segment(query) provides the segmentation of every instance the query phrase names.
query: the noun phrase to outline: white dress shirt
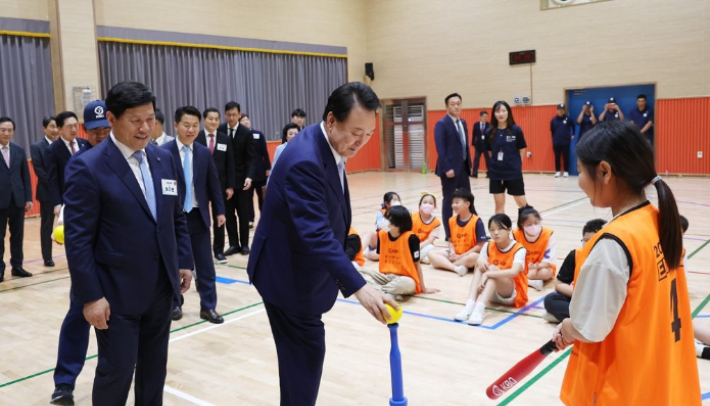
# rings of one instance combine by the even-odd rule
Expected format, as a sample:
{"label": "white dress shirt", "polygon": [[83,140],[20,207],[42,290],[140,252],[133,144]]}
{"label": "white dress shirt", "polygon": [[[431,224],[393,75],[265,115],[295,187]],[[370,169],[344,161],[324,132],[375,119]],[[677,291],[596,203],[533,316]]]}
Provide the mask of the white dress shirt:
{"label": "white dress shirt", "polygon": [[44,137],[46,141],[48,144],[52,144],[53,141],[45,135],[45,137]]}
{"label": "white dress shirt", "polygon": [[[63,141],[67,148],[70,154],[71,155],[79,151],[78,143],[75,138],[74,140],[70,142],[66,140],[63,138],[60,139]],[[72,143],[74,146],[74,151],[72,151]]]}
{"label": "white dress shirt", "polygon": [[[135,159],[132,155],[136,152],[129,147],[117,140],[111,131],[110,137],[128,163],[130,168],[135,176],[140,188],[143,193],[145,198],[145,188],[138,160]],[[145,160],[146,166],[150,171],[149,163],[146,155]]]}
{"label": "white dress shirt", "polygon": [[231,139],[232,137],[233,139],[232,134],[232,130],[234,130],[234,136],[236,136],[236,132],[239,126],[239,124],[238,122],[234,128],[230,127],[228,123],[227,126],[227,135],[229,135]]}
{"label": "white dress shirt", "polygon": [[[190,181],[190,185],[192,196],[193,209],[198,207],[195,191],[194,184],[195,173],[194,168],[194,155],[193,151],[194,143],[188,146],[188,150],[190,162],[190,171],[192,178]],[[183,144],[177,137],[175,140],[180,154],[181,162],[180,167],[184,168],[185,153],[184,148],[185,144]]]}
{"label": "white dress shirt", "polygon": [[170,136],[163,132],[162,135],[155,140],[157,144],[157,145],[161,146],[173,140],[175,138],[171,136]]}
{"label": "white dress shirt", "polygon": [[[338,153],[333,147],[325,130],[324,123],[325,122],[321,122],[320,126],[322,131],[329,146],[332,154],[337,166],[340,162],[345,160],[346,159],[338,154]],[[343,169],[343,189],[344,187],[345,169]],[[345,164],[345,162],[342,163]]]}

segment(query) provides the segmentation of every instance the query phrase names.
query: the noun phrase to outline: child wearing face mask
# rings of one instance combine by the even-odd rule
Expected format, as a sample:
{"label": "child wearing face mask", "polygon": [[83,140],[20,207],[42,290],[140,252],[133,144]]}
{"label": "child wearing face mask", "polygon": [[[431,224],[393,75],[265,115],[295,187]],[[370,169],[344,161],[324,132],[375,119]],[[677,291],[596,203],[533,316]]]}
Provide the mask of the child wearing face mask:
{"label": "child wearing face mask", "polygon": [[395,192],[390,191],[384,194],[383,201],[381,207],[376,216],[375,223],[376,227],[374,231],[370,231],[366,233],[362,241],[368,243],[364,250],[364,256],[371,261],[379,261],[379,256],[375,250],[377,242],[377,234],[380,230],[388,228],[386,227],[388,222],[384,215],[388,209],[393,206],[397,206],[401,205],[401,200],[399,195]]}
{"label": "child wearing face mask", "polygon": [[525,247],[511,238],[512,221],[506,214],[495,214],[489,221],[488,226],[492,240],[484,245],[476,265],[468,299],[464,308],[453,317],[458,321],[465,321],[471,325],[481,325],[485,315],[485,305],[487,301],[517,308],[525,306],[528,300],[527,291],[527,277],[524,271],[524,265],[526,254]]}
{"label": "child wearing face mask", "polygon": [[438,289],[426,288],[420,264],[420,247],[419,238],[412,231],[412,218],[408,210],[402,206],[392,206],[386,212],[385,217],[389,222],[387,228],[379,231],[377,235],[377,252],[379,256],[379,272],[371,271],[367,269],[360,269],[361,273],[367,282],[380,291],[394,295],[412,295],[422,293],[437,293]]}
{"label": "child wearing face mask", "polygon": [[419,203],[419,211],[412,213],[413,232],[416,234],[420,242],[421,263],[427,264],[430,263],[428,256],[429,252],[435,248],[434,243],[439,236],[443,227],[441,221],[432,214],[436,206],[436,200],[435,196],[427,192],[423,192],[422,196]]}
{"label": "child wearing face mask", "polygon": [[556,253],[556,240],[551,229],[544,227],[540,224],[542,220],[538,211],[531,206],[527,206],[519,211],[517,224],[518,228],[513,233],[514,240],[524,245],[527,251],[525,273],[527,274],[529,286],[539,291],[543,289],[544,282],[550,280],[555,276],[557,268],[555,263]]}
{"label": "child wearing face mask", "polygon": [[461,188],[455,190],[452,196],[452,208],[454,215],[449,219],[450,239],[448,248],[440,248],[429,252],[428,256],[431,263],[435,268],[455,272],[460,276],[466,275],[469,269],[474,267],[484,244],[487,240],[484,224],[476,214],[474,206],[474,195],[467,189]]}

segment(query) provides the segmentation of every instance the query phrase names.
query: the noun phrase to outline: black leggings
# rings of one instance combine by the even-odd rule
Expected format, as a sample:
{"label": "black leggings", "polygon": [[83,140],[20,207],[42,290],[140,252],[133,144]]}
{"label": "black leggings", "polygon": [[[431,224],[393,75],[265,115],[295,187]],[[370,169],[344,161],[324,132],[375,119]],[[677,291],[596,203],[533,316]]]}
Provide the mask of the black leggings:
{"label": "black leggings", "polygon": [[564,145],[562,146],[553,146],[554,151],[555,155],[555,168],[556,172],[560,172],[560,157],[562,156],[564,159],[564,172],[569,172],[569,145]]}
{"label": "black leggings", "polygon": [[552,292],[545,297],[544,302],[544,306],[547,312],[555,317],[560,321],[570,317],[569,310],[571,300],[572,299],[568,297],[557,292]]}

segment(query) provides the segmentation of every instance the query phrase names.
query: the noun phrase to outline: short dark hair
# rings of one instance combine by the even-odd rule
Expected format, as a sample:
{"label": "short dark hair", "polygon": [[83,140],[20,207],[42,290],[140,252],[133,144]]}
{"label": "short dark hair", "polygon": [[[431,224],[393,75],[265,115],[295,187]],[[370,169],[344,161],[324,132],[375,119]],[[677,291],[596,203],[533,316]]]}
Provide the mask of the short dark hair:
{"label": "short dark hair", "polygon": [[396,196],[401,202],[401,197],[396,192],[392,191],[388,192],[386,192],[383,197],[382,208],[384,208],[386,203],[390,203]]}
{"label": "short dark hair", "polygon": [[403,206],[392,206],[386,211],[385,216],[390,223],[392,225],[399,228],[402,233],[412,230],[413,226],[410,212]]}
{"label": "short dark hair", "polygon": [[434,201],[434,206],[436,207],[437,205],[436,198],[437,197],[430,193],[423,193],[421,197],[419,202],[419,206],[421,206],[422,202],[423,202],[424,198],[428,197],[432,197],[432,198]]}
{"label": "short dark hair", "polygon": [[43,128],[47,128],[53,120],[55,123],[56,124],[55,118],[52,116],[47,116],[43,118],[42,124]]}
{"label": "short dark hair", "polygon": [[583,235],[589,233],[596,233],[602,229],[605,225],[606,224],[606,220],[600,219],[594,219],[589,221],[588,221],[583,228]]}
{"label": "short dark hair", "polygon": [[124,81],[113,86],[109,91],[105,101],[107,110],[113,114],[116,118],[120,118],[127,109],[150,104],[155,110],[156,102],[156,98],[150,89],[142,83],[131,81]]}
{"label": "short dark hair", "polygon": [[291,113],[291,117],[297,117],[306,118],[306,113],[303,109],[299,108],[297,108]]}
{"label": "short dark hair", "polygon": [[323,121],[327,120],[328,114],[332,112],[337,122],[344,122],[348,117],[351,111],[356,104],[368,111],[376,111],[380,106],[380,100],[374,91],[368,86],[360,82],[351,82],[343,85],[334,90],[329,97],[323,116]]}
{"label": "short dark hair", "polygon": [[7,122],[8,122],[12,123],[13,129],[14,131],[16,128],[15,122],[11,119],[12,118],[6,116],[2,116],[1,118],[0,116],[0,124]]}
{"label": "short dark hair", "polygon": [[481,117],[485,115],[488,115],[488,112],[484,110],[482,110],[481,112],[480,110],[479,116],[481,116]]}
{"label": "short dark hair", "polygon": [[647,100],[647,96],[645,94],[641,94],[637,96],[637,100],[640,99]]}
{"label": "short dark hair", "polygon": [[219,111],[217,108],[211,107],[207,107],[203,112],[202,117],[206,119],[209,113],[217,113],[218,117],[220,117],[221,116]]}
{"label": "short dark hair", "polygon": [[293,123],[290,123],[286,124],[282,131],[282,144],[287,142],[287,134],[290,129],[296,129],[300,131],[300,127],[297,124]]}
{"label": "short dark hair", "polygon": [[225,104],[225,108],[224,111],[226,112],[235,108],[239,111],[237,112],[241,112],[241,108],[240,104],[234,101],[230,101]]}
{"label": "short dark hair", "polygon": [[512,228],[512,222],[509,216],[503,213],[493,215],[489,220],[488,225],[489,231],[492,224],[494,223],[500,227],[508,230]]}
{"label": "short dark hair", "polygon": [[162,124],[163,126],[165,122],[165,118],[163,112],[159,109],[156,108],[154,111],[155,115],[155,119]]}
{"label": "short dark hair", "polygon": [[474,206],[474,202],[475,198],[471,191],[465,188],[459,188],[454,191],[452,195],[452,199],[459,198],[469,202],[470,203],[469,210],[471,213],[476,214],[476,211]]}
{"label": "short dark hair", "polygon": [[241,123],[241,120],[245,118],[249,118],[249,115],[245,113],[243,114],[242,114],[239,120]]}
{"label": "short dark hair", "polygon": [[689,223],[686,217],[682,215],[680,215],[680,220],[681,226],[683,233],[687,232],[687,231],[689,227]]}
{"label": "short dark hair", "polygon": [[523,229],[523,225],[528,218],[532,216],[536,217],[538,220],[542,220],[540,213],[533,207],[528,205],[519,210],[518,218],[517,223],[518,229]]}
{"label": "short dark hair", "polygon": [[73,117],[78,123],[78,118],[76,114],[74,112],[70,111],[64,111],[60,113],[55,117],[55,121],[58,127],[61,128],[64,126],[66,120]]}
{"label": "short dark hair", "polygon": [[186,115],[194,116],[198,118],[198,123],[201,119],[201,115],[199,111],[196,107],[192,106],[183,106],[176,109],[175,113],[174,118],[175,123],[179,123],[182,117]]}
{"label": "short dark hair", "polygon": [[452,93],[445,97],[445,105],[448,105],[449,100],[454,97],[458,97],[461,101],[462,99],[462,98],[460,94],[456,93]]}

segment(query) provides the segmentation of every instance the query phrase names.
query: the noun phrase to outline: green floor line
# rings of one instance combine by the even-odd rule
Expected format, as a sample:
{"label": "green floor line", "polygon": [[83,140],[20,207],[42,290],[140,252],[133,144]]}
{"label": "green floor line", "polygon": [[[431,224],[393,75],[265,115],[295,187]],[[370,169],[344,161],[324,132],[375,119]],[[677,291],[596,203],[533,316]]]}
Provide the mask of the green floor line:
{"label": "green floor line", "polygon": [[709,239],[699,247],[690,254],[688,255],[688,259],[690,259],[694,256],[701,250],[707,246],[710,242],[710,239]]}
{"label": "green floor line", "polygon": [[[503,313],[513,314],[517,314],[523,316],[542,319],[544,317],[525,313],[520,313],[513,311],[497,308],[486,307],[486,311],[487,310]],[[442,303],[454,304],[456,305],[465,306],[464,303],[455,302],[442,299],[433,298],[429,297],[416,295],[415,297],[421,299],[439,302]]]}
{"label": "green floor line", "polygon": [[[30,375],[2,384],[0,384],[0,388],[6,387],[17,383],[37,377],[54,371],[56,369],[52,368]],[[263,304],[263,302],[260,302],[253,304],[227,312],[222,314],[222,316],[226,316],[252,308],[257,306]],[[192,327],[208,322],[205,320],[198,322],[169,331],[171,334]],[[87,361],[98,357],[98,355],[96,354],[86,357],[85,360]]]}
{"label": "green floor line", "polygon": [[67,276],[59,278],[38,282],[34,283],[20,286],[18,286],[6,289],[0,290],[0,293],[19,289],[29,287],[56,281],[60,280],[69,279],[70,277],[71,276]]}
{"label": "green floor line", "polygon": [[247,270],[247,268],[234,265],[226,265],[220,264],[218,265],[223,266],[233,268],[245,270]]}

